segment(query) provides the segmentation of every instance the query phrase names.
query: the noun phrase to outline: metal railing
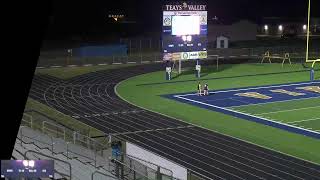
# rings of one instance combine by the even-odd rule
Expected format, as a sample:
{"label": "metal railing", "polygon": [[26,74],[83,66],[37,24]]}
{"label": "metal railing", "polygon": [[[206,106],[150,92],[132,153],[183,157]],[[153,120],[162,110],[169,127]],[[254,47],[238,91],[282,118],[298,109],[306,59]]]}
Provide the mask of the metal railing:
{"label": "metal railing", "polygon": [[168,179],[174,179],[173,176],[173,172],[171,170],[153,163],[136,157],[126,154],[124,154],[124,157],[128,157],[124,159],[126,160],[124,161],[129,161],[129,164],[136,168],[140,166],[148,167],[147,168],[146,172],[151,172],[147,170],[149,169],[151,170],[153,174],[157,175],[160,174],[161,176],[163,175],[168,177]]}
{"label": "metal railing", "polygon": [[[71,57],[58,55],[56,56],[52,55],[51,57],[41,56],[40,55],[37,67],[64,67],[72,65],[72,66],[95,65],[101,65],[124,64],[132,64],[155,63],[163,62],[162,52],[161,54],[160,51],[155,51],[151,52],[143,52],[136,54],[123,55],[119,56],[99,57],[92,57],[88,58],[84,57]],[[290,57],[294,59],[301,59],[305,58],[305,48],[301,47],[281,46],[269,46],[271,47],[264,46],[266,47],[244,48],[238,48],[218,49],[214,48],[208,50],[208,58],[205,60],[213,60],[217,58],[210,58],[216,56],[220,59],[233,59],[237,58],[246,59],[254,59],[261,58],[264,53],[269,50],[271,53],[276,54],[290,53]],[[310,57],[320,57],[319,49],[313,48],[310,51]]]}
{"label": "metal railing", "polygon": [[[73,143],[98,152],[102,155],[103,155],[103,151],[109,148],[109,146],[108,141],[99,142],[95,139],[89,137],[89,133],[85,135],[78,131],[68,127],[58,122],[54,119],[38,111],[34,110],[27,110],[22,114],[26,117],[30,117],[30,121],[23,120],[24,124],[31,128],[35,130],[38,130],[45,134],[58,138],[62,138],[64,141],[71,142]],[[33,124],[35,126],[29,126],[30,124],[32,125]]]}
{"label": "metal railing", "polygon": [[[68,140],[67,136],[66,138],[67,131],[72,130],[60,124],[57,124],[53,121],[48,121],[49,117],[46,116],[46,119],[43,121],[39,121],[39,119],[35,118],[34,119],[32,115],[24,113],[25,116],[29,117],[30,121],[23,123],[27,126],[21,126],[20,129],[18,139],[20,139],[21,145],[23,148],[24,144],[32,144],[41,149],[46,149],[50,151],[52,155],[60,154],[64,156],[68,159],[76,159],[83,164],[90,165],[96,168],[101,168],[106,170],[110,172],[112,168],[116,168],[115,164],[111,163],[110,159],[103,157],[103,148],[99,147],[98,149],[96,146],[103,146],[93,139],[92,142],[87,140],[92,138],[89,137],[81,134],[73,130],[73,137],[71,141],[66,141],[65,143],[61,143],[61,140]],[[155,171],[140,163],[136,160],[132,160],[128,157],[125,161],[122,162],[123,168],[128,175],[132,175],[131,178],[143,177],[145,180],[147,176],[138,171],[138,164],[141,169],[148,169],[148,171]],[[42,135],[35,134],[37,135],[28,134],[26,128],[30,128],[36,132],[44,134]],[[102,157],[106,163],[98,164],[97,158],[99,155],[100,161]],[[89,155],[84,154],[85,151],[94,152]],[[31,127],[32,124],[38,125],[32,128]],[[71,146],[76,146],[77,150],[72,148]],[[37,112],[30,110],[26,112]],[[101,148],[101,152],[97,151]],[[106,165],[107,169],[104,168]]]}
{"label": "metal railing", "polygon": [[[93,155],[92,156],[77,152],[73,151],[70,147],[70,142],[66,142],[65,144],[60,144],[58,145],[57,141],[54,137],[50,136],[49,135],[45,137],[45,135],[42,136],[37,138],[35,137],[31,137],[26,134],[23,133],[25,128],[28,128],[21,125],[19,135],[21,144],[20,142],[21,147],[23,147],[23,143],[26,144],[33,144],[42,149],[48,149],[53,154],[51,155],[57,154],[61,154],[65,156],[66,158],[71,159],[77,159],[81,162],[85,164],[89,164],[93,163],[94,167],[98,168],[102,166],[97,164],[97,156],[99,155],[97,151],[94,151]],[[81,147],[75,147],[81,152],[85,152],[83,151],[88,149],[82,149],[81,151]],[[23,139],[27,139],[31,140],[31,142],[27,142]],[[42,140],[39,138],[47,138],[47,141]]]}
{"label": "metal railing", "polygon": [[119,178],[114,177],[107,174],[101,173],[103,172],[96,171],[94,172],[93,172],[91,176],[91,180],[94,180],[94,175],[99,174],[103,176],[105,180],[111,179],[112,180],[119,180]]}
{"label": "metal railing", "polygon": [[69,162],[61,160],[57,158],[50,156],[47,155],[36,151],[31,150],[27,150],[24,154],[24,156],[27,160],[28,158],[27,154],[30,153],[32,153],[40,155],[46,157],[50,159],[55,159],[53,160],[61,162],[67,165],[68,167],[69,165],[69,173],[67,176],[67,174],[56,171],[54,171],[63,177],[69,177],[70,179],[71,180],[72,180],[72,171],[71,164]]}

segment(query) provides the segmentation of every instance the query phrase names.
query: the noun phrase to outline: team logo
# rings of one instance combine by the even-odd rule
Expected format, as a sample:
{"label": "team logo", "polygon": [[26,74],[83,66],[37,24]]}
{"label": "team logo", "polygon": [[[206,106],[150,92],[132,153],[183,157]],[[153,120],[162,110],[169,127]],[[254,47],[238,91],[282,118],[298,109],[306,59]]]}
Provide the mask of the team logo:
{"label": "team logo", "polygon": [[187,7],[188,7],[186,2],[183,2],[183,5],[182,5],[185,10]]}
{"label": "team logo", "polygon": [[165,17],[164,20],[164,25],[166,26],[170,26],[171,24],[171,19],[169,17]]}
{"label": "team logo", "polygon": [[199,52],[199,57],[200,59],[205,58],[207,58],[207,52],[206,51],[203,51]]}
{"label": "team logo", "polygon": [[201,16],[200,19],[200,23],[203,24],[207,24],[207,17],[205,16]]}
{"label": "team logo", "polygon": [[188,52],[187,54],[186,52],[182,54],[182,59],[188,59]]}

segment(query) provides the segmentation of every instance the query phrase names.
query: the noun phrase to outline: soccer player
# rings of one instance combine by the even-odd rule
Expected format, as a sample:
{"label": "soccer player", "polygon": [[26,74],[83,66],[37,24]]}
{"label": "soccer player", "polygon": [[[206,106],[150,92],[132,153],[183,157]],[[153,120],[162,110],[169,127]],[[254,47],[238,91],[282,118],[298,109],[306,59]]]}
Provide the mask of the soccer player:
{"label": "soccer player", "polygon": [[197,88],[199,97],[200,96],[202,95],[201,90],[201,85],[199,81]]}
{"label": "soccer player", "polygon": [[208,91],[208,86],[209,85],[205,84],[204,89],[204,95],[208,95],[209,94]]}

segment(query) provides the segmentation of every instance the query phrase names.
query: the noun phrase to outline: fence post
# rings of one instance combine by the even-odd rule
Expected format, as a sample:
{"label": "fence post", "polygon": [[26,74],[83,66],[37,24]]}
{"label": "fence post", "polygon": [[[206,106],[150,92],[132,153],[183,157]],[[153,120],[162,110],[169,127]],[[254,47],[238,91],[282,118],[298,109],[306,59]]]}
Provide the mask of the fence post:
{"label": "fence post", "polygon": [[30,125],[32,130],[33,126],[33,121],[32,123],[33,119],[31,115],[30,117]]}
{"label": "fence post", "polygon": [[73,143],[76,144],[76,131],[74,131],[73,134]]}
{"label": "fence post", "polygon": [[160,167],[159,165],[157,168],[157,175],[156,173],[157,178],[155,179],[160,180],[161,180],[161,176]]}
{"label": "fence post", "polygon": [[20,139],[21,147],[23,147],[23,142],[22,144],[23,138],[22,140],[23,137],[22,132],[23,128],[21,128],[20,131],[20,135],[21,141]]}
{"label": "fence post", "polygon": [[67,159],[69,159],[69,144],[70,142],[65,143],[67,144]]}
{"label": "fence post", "polygon": [[95,148],[95,168],[97,168],[97,159],[96,161],[97,157],[97,150]]}
{"label": "fence post", "polygon": [[42,133],[44,133],[44,127],[45,121],[43,121],[42,124]]}
{"label": "fence post", "polygon": [[124,156],[122,152],[121,154],[121,164],[122,162],[121,169],[121,179],[124,179]]}
{"label": "fence post", "polygon": [[54,153],[54,148],[53,148],[55,143],[53,142],[53,138],[51,136],[52,140],[52,148],[51,146],[52,150],[51,148],[52,152],[52,156],[54,154],[53,151]]}
{"label": "fence post", "polygon": [[66,128],[64,126],[64,141],[66,141]]}

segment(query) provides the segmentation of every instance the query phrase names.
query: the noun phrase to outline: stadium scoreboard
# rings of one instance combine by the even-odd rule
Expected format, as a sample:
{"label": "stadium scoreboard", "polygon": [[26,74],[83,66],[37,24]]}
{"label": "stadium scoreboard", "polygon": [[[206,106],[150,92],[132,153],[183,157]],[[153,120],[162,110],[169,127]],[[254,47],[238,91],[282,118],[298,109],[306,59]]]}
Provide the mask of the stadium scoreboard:
{"label": "stadium scoreboard", "polygon": [[15,179],[24,178],[53,178],[54,176],[54,161],[52,160],[1,160],[1,178],[7,178],[11,179],[11,178]]}
{"label": "stadium scoreboard", "polygon": [[163,60],[179,60],[198,59],[202,59],[207,58],[207,5],[203,4],[199,4],[190,2],[177,2],[179,3],[163,4],[162,40]]}

